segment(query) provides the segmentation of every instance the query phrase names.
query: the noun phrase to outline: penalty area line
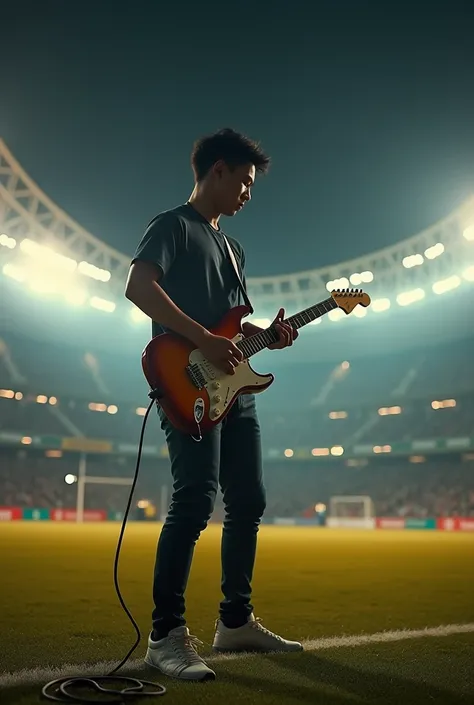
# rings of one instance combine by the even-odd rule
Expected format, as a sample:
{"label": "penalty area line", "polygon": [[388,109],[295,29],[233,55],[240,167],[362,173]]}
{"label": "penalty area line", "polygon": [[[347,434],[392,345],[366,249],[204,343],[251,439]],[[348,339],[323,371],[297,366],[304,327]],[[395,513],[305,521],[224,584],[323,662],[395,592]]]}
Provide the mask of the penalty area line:
{"label": "penalty area line", "polygon": [[[316,639],[306,639],[302,641],[305,651],[317,651],[348,647],[352,648],[369,644],[375,644],[393,642],[430,637],[442,637],[474,632],[474,622],[465,624],[451,624],[412,630],[408,629],[378,632],[370,634],[362,634],[350,636],[323,637]],[[30,684],[45,684],[50,681],[69,676],[104,675],[110,672],[120,662],[118,658],[116,661],[106,661],[91,663],[66,664],[56,667],[39,667],[11,672],[0,673],[0,688],[8,688],[22,686]],[[216,663],[231,660],[255,657],[254,653],[232,653],[230,654],[218,654],[204,655],[205,660],[210,663]],[[155,674],[160,672],[145,665],[142,659],[134,659],[124,666],[117,675],[152,670]]]}

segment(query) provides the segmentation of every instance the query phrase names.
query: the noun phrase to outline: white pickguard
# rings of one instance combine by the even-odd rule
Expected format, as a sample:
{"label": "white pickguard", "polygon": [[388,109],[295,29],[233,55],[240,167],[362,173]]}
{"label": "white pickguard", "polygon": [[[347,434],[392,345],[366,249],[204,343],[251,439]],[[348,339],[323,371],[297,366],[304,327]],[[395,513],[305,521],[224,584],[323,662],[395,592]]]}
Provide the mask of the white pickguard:
{"label": "white pickguard", "polygon": [[[190,365],[198,365],[202,374],[207,381],[204,387],[208,393],[211,407],[207,408],[205,402],[204,414],[208,415],[213,421],[217,421],[225,412],[239,390],[249,387],[256,387],[252,392],[259,393],[258,387],[267,385],[273,375],[258,375],[251,369],[247,360],[242,361],[236,368],[233,375],[229,375],[213,366],[203,355],[199,349],[194,349],[189,357]],[[244,335],[238,335],[233,340],[234,344],[242,339]]]}

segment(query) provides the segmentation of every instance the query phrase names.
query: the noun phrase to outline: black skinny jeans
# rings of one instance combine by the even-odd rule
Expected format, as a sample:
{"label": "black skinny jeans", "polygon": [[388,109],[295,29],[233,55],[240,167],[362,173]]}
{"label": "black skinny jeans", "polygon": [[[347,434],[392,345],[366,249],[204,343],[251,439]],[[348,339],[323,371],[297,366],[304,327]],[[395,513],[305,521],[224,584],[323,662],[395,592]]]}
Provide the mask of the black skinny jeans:
{"label": "black skinny jeans", "polygon": [[251,583],[255,559],[258,527],[265,508],[265,492],[263,484],[260,428],[253,394],[239,397],[224,421],[196,442],[189,436],[173,428],[160,409],[161,424],[166,436],[173,479],[173,492],[169,512],[159,539],[154,573],[153,598],[155,607],[152,616],[155,638],[163,638],[171,629],[186,624],[184,595],[188,580],[195,544],[212,513],[219,484],[223,493],[225,512],[221,544],[222,578],[221,587],[224,598],[220,604],[220,617],[229,627],[244,623],[253,610],[251,602]]}

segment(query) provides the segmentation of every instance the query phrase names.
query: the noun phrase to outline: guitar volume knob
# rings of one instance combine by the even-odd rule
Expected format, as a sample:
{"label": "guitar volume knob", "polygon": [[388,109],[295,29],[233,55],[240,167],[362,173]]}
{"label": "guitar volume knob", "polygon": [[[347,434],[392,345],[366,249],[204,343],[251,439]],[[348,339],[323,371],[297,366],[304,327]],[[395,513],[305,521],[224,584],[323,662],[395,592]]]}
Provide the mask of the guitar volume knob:
{"label": "guitar volume knob", "polygon": [[219,408],[214,408],[211,413],[213,418],[215,419],[219,417],[221,414],[221,412]]}
{"label": "guitar volume knob", "polygon": [[220,382],[216,381],[217,382],[214,382],[212,386],[215,390],[219,389],[221,385]]}
{"label": "guitar volume knob", "polygon": [[217,403],[221,401],[221,399],[220,395],[216,395],[213,397],[213,401]]}

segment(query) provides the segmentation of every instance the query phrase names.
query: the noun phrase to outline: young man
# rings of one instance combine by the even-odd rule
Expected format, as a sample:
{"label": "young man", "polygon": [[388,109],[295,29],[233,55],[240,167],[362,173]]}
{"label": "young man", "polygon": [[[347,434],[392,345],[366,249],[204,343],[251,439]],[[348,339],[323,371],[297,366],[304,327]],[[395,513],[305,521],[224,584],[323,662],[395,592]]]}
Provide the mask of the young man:
{"label": "young man", "polygon": [[[240,396],[225,419],[198,442],[173,427],[159,407],[159,414],[168,445],[173,481],[172,501],[158,544],[153,587],[153,630],[149,638],[146,662],[170,676],[187,680],[215,679],[215,674],[197,653],[196,646],[201,642],[189,633],[184,617],[185,605],[184,597],[195,544],[211,515],[219,484],[222,489],[225,509],[222,537],[222,600],[213,643],[214,650],[300,651],[301,643],[285,640],[266,629],[254,617],[251,602],[251,582],[255,558],[257,532],[265,507],[259,422],[257,418],[254,395]],[[153,336],[169,329],[187,338],[217,367],[231,374],[242,358],[240,350],[228,339],[209,332],[229,309],[242,303],[238,279],[227,250],[219,221],[221,215],[234,216],[250,199],[257,172],[266,173],[270,161],[257,144],[233,130],[227,129],[196,141],[192,154],[195,187],[187,203],[158,215],[149,225],[133,259],[126,287],[126,297],[151,318]],[[277,350],[292,344],[297,334],[283,320],[284,312],[281,308],[274,322],[279,330],[279,341],[270,347]],[[239,266],[244,287],[244,251],[236,240],[228,238]],[[246,321],[243,325],[244,336],[261,330]]]}

